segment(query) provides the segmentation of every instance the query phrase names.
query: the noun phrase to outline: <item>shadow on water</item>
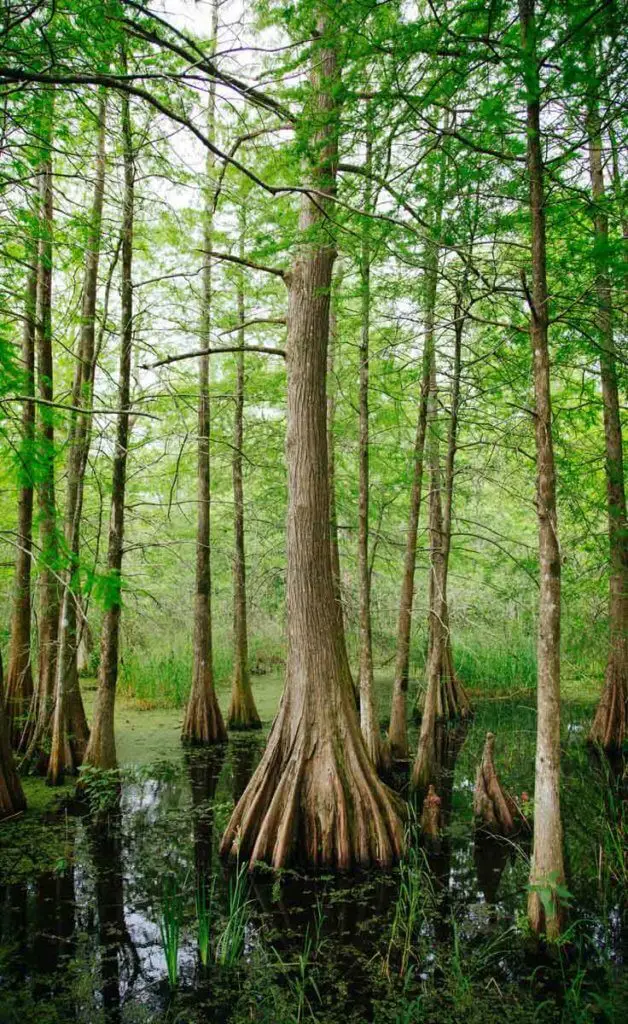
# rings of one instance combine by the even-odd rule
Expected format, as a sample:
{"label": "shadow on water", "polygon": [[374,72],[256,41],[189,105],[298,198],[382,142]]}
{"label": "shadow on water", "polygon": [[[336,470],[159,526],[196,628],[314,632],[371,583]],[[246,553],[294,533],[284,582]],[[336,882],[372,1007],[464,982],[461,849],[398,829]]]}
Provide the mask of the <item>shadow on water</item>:
{"label": "shadow on water", "polygon": [[[606,765],[592,758],[575,728],[565,738],[564,810],[573,907],[571,945],[551,961],[532,956],[518,924],[525,906],[529,851],[515,844],[500,843],[473,829],[471,805],[474,776],[487,728],[500,733],[500,773],[514,792],[533,789],[534,719],[528,708],[485,706],[465,731],[449,728],[438,732],[438,786],[444,827],[439,843],[422,851],[414,827],[406,868],[385,874],[375,872],[346,875],[255,872],[234,902],[238,866],[224,867],[216,850],[228,817],[260,758],[264,739],[257,734],[232,737],[227,747],[182,753],[181,760],[123,774],[120,793],[104,815],[75,806],[66,826],[72,849],[54,871],[16,877],[0,886],[0,1024],[156,1024],[196,1022],[289,1024],[308,1020],[328,1024],[412,1024],[421,1021],[613,1022],[624,1018],[626,987],[626,868],[621,805],[625,798],[625,777],[613,775],[610,789]],[[165,877],[175,880],[179,921],[177,990],[169,989],[161,928]],[[407,958],[390,952],[404,881],[410,880],[418,910]],[[201,964],[197,897],[201,881],[211,895],[209,955]],[[225,933],[239,927],[243,938],[233,963],[217,953]]]}

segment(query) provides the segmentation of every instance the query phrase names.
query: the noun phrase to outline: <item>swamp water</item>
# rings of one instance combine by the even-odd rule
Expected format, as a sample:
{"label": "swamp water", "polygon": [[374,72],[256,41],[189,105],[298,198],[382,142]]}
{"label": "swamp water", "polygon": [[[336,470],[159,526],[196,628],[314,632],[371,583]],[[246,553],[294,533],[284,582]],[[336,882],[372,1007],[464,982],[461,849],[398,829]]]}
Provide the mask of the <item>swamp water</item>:
{"label": "swamp water", "polygon": [[568,944],[548,957],[538,955],[524,933],[529,843],[498,844],[474,835],[471,806],[475,772],[487,729],[497,733],[497,771],[512,793],[533,792],[535,715],[531,697],[480,702],[465,737],[448,735],[449,768],[439,782],[448,827],[438,848],[428,852],[413,838],[406,861],[396,872],[308,878],[296,872],[257,874],[250,880],[234,866],[227,871],[216,855],[222,830],[262,751],[262,735],[233,736],[224,750],[192,753],[122,773],[120,785],[110,776],[87,775],[88,800],[0,825],[0,1024],[123,1024],[216,1022],[285,1024],[304,1021],[389,1024],[461,1021],[628,1021],[626,855],[621,825],[621,785],[586,749],[583,735],[591,708],[566,705],[563,716],[564,785],[563,798],[570,907]]}

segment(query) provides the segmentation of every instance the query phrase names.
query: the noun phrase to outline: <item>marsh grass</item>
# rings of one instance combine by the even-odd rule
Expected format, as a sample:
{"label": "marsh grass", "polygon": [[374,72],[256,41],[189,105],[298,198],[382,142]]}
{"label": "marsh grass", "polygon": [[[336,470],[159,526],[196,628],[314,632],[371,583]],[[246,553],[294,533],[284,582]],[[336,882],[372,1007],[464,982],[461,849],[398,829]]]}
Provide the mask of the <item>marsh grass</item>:
{"label": "marsh grass", "polygon": [[306,1012],[311,1020],[316,1020],[311,994],[314,995],[318,1004],[322,1003],[321,993],[313,973],[313,965],[323,946],[322,931],[324,920],[324,912],[321,900],[317,898],[315,909],[313,926],[308,923],[305,933],[303,947],[294,961],[284,960],[274,946],[273,950],[277,964],[287,979],[290,992],[295,1004],[296,1010],[290,1017],[291,1024],[299,1024],[306,1019]]}
{"label": "marsh grass", "polygon": [[249,919],[252,901],[249,897],[248,866],[247,861],[237,866],[235,873],[229,880],[228,893],[228,909],[226,923],[216,945],[216,961],[223,966],[233,966],[240,960],[244,952],[245,944],[246,927]]}
{"label": "marsh grass", "polygon": [[207,966],[209,959],[215,892],[215,877],[213,877],[208,887],[207,878],[203,876],[197,879],[195,894],[198,946],[200,959],[203,966]]}
{"label": "marsh grass", "polygon": [[166,962],[169,984],[172,989],[176,989],[178,982],[178,962],[181,934],[181,927],[183,912],[183,902],[180,888],[177,877],[170,873],[164,876],[161,901],[160,933]]}
{"label": "marsh grass", "polygon": [[428,908],[435,900],[433,882],[423,849],[417,846],[418,826],[416,820],[412,825],[407,838],[407,857],[399,865],[399,886],[384,966],[385,971],[389,979],[394,972],[403,978],[408,971],[411,961],[419,959],[422,949],[420,938],[421,927],[425,924]]}

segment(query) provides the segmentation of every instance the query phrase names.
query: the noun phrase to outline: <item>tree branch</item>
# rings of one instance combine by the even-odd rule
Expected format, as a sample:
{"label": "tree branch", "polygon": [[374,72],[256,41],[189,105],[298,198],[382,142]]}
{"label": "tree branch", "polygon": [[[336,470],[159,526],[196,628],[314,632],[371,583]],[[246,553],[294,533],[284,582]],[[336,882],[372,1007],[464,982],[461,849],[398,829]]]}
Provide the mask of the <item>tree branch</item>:
{"label": "tree branch", "polygon": [[154,369],[164,365],[168,365],[180,361],[207,355],[242,352],[258,353],[282,357],[286,359],[286,351],[280,348],[257,346],[228,346],[217,348],[208,348],[175,355],[159,360],[151,364],[141,364],[141,368],[148,370]]}

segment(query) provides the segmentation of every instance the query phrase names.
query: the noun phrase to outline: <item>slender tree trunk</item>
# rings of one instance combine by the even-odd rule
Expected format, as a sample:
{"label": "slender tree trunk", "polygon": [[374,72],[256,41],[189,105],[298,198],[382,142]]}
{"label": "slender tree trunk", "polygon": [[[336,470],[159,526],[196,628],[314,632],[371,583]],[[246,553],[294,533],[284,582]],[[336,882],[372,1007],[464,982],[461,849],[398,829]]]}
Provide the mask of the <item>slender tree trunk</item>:
{"label": "slender tree trunk", "polygon": [[[382,746],[375,700],[372,645],[371,606],[371,577],[369,563],[369,354],[370,332],[370,268],[371,258],[368,220],[364,220],[360,266],[361,294],[361,337],[359,351],[359,497],[358,520],[359,620],[360,649],[359,664],[360,722],[366,748],[376,769],[382,770]],[[372,203],[370,182],[367,177],[364,203],[366,214],[370,212]],[[372,148],[369,126],[367,125],[366,167],[370,171]]]}
{"label": "slender tree trunk", "polygon": [[110,588],[102,627],[98,683],[92,728],[84,759],[86,764],[103,769],[114,769],[117,765],[114,726],[114,714],[118,667],[119,638],[122,601],[122,580],[121,575],[123,555],[126,471],[130,430],[129,425],[130,386],[133,339],[133,303],[132,280],[135,173],[131,119],[128,96],[122,94],[120,100],[124,171],[121,288],[121,345],[118,390],[119,407],[112,477],[112,497],[109,530],[107,570]]}
{"label": "slender tree trunk", "polygon": [[5,698],[2,667],[2,660],[0,655],[0,820],[17,813],[25,809],[26,803],[20,780],[15,767],[10,743],[8,725],[5,708]]}
{"label": "slender tree trunk", "polygon": [[69,445],[65,531],[67,565],[64,573],[59,632],[52,742],[48,771],[48,782],[54,785],[62,783],[65,771],[75,771],[82,762],[89,738],[89,733],[78,680],[77,646],[78,642],[77,624],[80,595],[80,529],[83,503],[84,481],[91,438],[96,339],[96,306],[105,179],[106,96],[103,90],[100,98],[98,116],[98,142],[94,191],[84,275],[82,315],[73,405],[82,410],[73,416]]}
{"label": "slender tree trunk", "polygon": [[423,470],[427,419],[431,355],[429,347],[426,343],[423,354],[423,367],[418,419],[413,454],[413,475],[398,620],[395,667],[389,735],[392,757],[405,760],[408,756],[407,697],[409,674],[409,661],[418,527],[422,496]]}
{"label": "slender tree trunk", "polygon": [[[199,362],[198,453],[198,507],[196,557],[196,583],[193,648],[194,656],[192,685],[183,725],[182,742],[193,744],[212,744],[226,741],[227,735],[215,692],[213,671],[211,597],[210,498],[210,420],[209,397],[209,355],[202,355]],[[205,205],[204,216],[204,252],[210,252],[212,248],[214,184],[213,180],[215,171],[213,156],[208,150],[206,166]],[[203,269],[202,284],[201,337],[203,347],[210,347],[210,333],[212,293],[211,265],[208,257]],[[215,83],[212,79],[209,86],[207,118],[207,136],[211,141],[215,134]],[[212,5],[211,48],[215,49],[218,30],[218,6],[215,0]]]}
{"label": "slender tree trunk", "polygon": [[[244,521],[244,500],[242,467],[244,396],[244,356],[245,332],[242,326],[239,332],[239,341],[242,350],[237,354],[237,371],[234,422],[234,434],[232,468],[234,505],[234,553],[233,574],[234,596],[234,673],[228,723],[230,729],[254,729],[262,727],[252,692],[248,662],[248,650]],[[238,314],[241,326],[245,320],[244,279],[240,273],[238,281]],[[244,242],[244,230],[240,241]]]}
{"label": "slender tree trunk", "polygon": [[611,284],[608,269],[609,228],[606,210],[601,133],[597,97],[593,94],[590,98],[587,123],[589,138],[589,157],[593,199],[595,206],[594,222],[596,279],[598,306],[598,330],[601,347],[600,361],[604,418],[610,566],[609,645],[604,688],[591,730],[590,739],[606,749],[621,749],[625,738],[628,715],[628,530],[624,475],[622,430],[619,402],[612,306]]}
{"label": "slender tree trunk", "polygon": [[541,139],[539,70],[536,39],[535,0],[519,0],[519,7],[527,107],[527,161],[530,195],[531,250],[533,279],[530,328],[534,375],[540,582],[538,656],[534,844],[531,867],[528,918],[533,932],[555,938],[560,933],[563,911],[556,887],[564,881],[563,840],[560,806],[560,628],[561,562],[557,528],[556,485],[553,447],[548,330],[548,306],[544,177]]}
{"label": "slender tree trunk", "polygon": [[326,379],[330,294],[335,250],[325,215],[325,194],[333,194],[336,180],[339,80],[331,26],[322,16],[318,22],[312,62],[306,118],[311,142],[311,180],[317,191],[316,201],[302,195],[300,223],[302,241],[287,281],[289,292],[287,356],[288,382],[287,462],[288,466],[287,576],[287,659],[285,691],[262,760],[234,811],[221,844],[221,853],[280,867],[297,858],[311,866],[349,868],[358,864],[390,864],[402,853],[403,833],[397,798],[379,781],[363,741],[355,706],[345,642],[335,607],[330,548],[326,413]]}
{"label": "slender tree trunk", "polygon": [[344,632],[344,620],[342,599],[336,493],[335,450],[335,440],[334,435],[335,427],[336,387],[334,378],[336,357],[338,345],[337,297],[342,277],[342,269],[336,270],[332,284],[332,292],[330,304],[330,317],[327,374],[327,439],[328,461],[328,484],[330,511],[330,538],[332,575],[336,607],[340,627]]}
{"label": "slender tree trunk", "polygon": [[[43,403],[39,408],[38,441],[38,495],[41,551],[39,631],[39,658],[35,726],[27,748],[27,758],[41,770],[46,770],[51,736],[51,718],[53,708],[59,610],[58,570],[59,566],[55,489],[54,410]],[[42,158],[39,179],[39,225],[36,339],[39,397],[46,402],[53,402],[52,307],[53,224],[53,192],[51,147],[54,94],[48,90],[43,99],[43,112],[41,122]]]}
{"label": "slender tree trunk", "polygon": [[[35,426],[35,404],[26,400],[22,412],[22,442],[20,457],[17,543],[14,590],[10,632],[9,656],[6,682],[7,724],[12,744],[17,747],[21,739],[26,743],[29,738],[29,725],[34,693],[31,660],[31,578],[33,499],[33,445]],[[22,346],[22,358],[25,396],[34,396],[35,370],[35,330],[38,265],[36,247],[31,245],[32,264],[27,274],[25,312]]]}

